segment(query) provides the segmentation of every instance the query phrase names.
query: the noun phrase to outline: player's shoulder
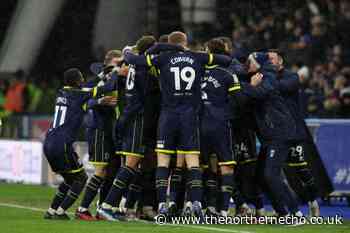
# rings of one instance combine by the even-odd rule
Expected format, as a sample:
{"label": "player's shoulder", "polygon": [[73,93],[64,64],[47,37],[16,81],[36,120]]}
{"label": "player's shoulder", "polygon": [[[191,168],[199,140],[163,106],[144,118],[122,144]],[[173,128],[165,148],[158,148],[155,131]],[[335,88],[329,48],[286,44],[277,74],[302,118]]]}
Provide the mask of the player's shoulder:
{"label": "player's shoulder", "polygon": [[234,73],[234,72],[226,67],[224,67],[217,65],[214,65],[210,67],[213,67],[213,70],[217,72],[221,75],[225,77],[230,77],[237,74]]}
{"label": "player's shoulder", "polygon": [[282,75],[287,78],[298,78],[298,74],[295,72],[289,69],[285,68],[282,70]]}
{"label": "player's shoulder", "polygon": [[94,88],[86,87],[79,88],[73,87],[65,86],[60,89],[59,88],[58,94],[64,96],[68,98],[72,98],[82,96],[80,95],[85,95],[92,92]]}

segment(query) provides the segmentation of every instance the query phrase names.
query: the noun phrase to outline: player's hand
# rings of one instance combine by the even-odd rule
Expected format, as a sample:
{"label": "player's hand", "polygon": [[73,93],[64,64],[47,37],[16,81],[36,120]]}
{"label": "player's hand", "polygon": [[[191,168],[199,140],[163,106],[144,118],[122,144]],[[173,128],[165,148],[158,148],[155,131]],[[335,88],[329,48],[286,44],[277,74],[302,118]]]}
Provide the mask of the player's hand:
{"label": "player's hand", "polygon": [[121,68],[119,69],[118,74],[120,76],[126,77],[128,75],[129,67],[127,65],[123,64]]}
{"label": "player's hand", "polygon": [[253,86],[256,86],[260,84],[262,82],[263,74],[259,73],[257,73],[251,77],[251,82],[249,83]]}
{"label": "player's hand", "polygon": [[117,104],[117,97],[113,96],[106,96],[99,99],[99,104],[109,106],[116,106]]}

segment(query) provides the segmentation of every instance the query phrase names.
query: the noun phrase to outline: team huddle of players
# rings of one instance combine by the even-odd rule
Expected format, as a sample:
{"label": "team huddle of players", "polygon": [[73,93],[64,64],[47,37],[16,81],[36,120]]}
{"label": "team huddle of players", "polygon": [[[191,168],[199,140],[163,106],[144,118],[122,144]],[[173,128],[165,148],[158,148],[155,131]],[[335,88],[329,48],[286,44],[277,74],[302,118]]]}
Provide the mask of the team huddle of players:
{"label": "team huddle of players", "polygon": [[[160,38],[159,42],[152,36],[144,36],[138,40],[135,46],[126,46],[123,51],[113,50],[108,52],[103,63],[94,63],[90,68],[96,75],[95,79],[86,82],[78,69],[73,68],[64,72],[64,87],[58,91],[53,125],[48,132],[44,144],[44,152],[53,171],[58,173],[65,179],[59,186],[50,207],[44,217],[48,219],[70,219],[66,213],[84,189],[82,201],[76,212],[76,218],[84,220],[130,220],[141,218],[152,220],[156,214],[163,214],[170,217],[179,215],[203,217],[204,215],[217,216],[227,216],[231,197],[236,205],[236,214],[261,216],[265,214],[262,193],[266,194],[278,216],[292,215],[302,217],[295,194],[286,180],[283,171],[286,166],[296,167],[296,177],[302,181],[304,194],[307,198],[312,216],[320,215],[316,198],[317,192],[312,175],[304,156],[304,143],[307,137],[307,130],[299,107],[299,76],[283,67],[283,57],[278,51],[256,52],[249,55],[244,62],[232,56],[232,43],[229,38],[221,37],[212,39],[205,44],[205,51],[191,51],[188,47],[186,34],[177,31]],[[89,180],[73,147],[82,124],[86,129],[90,162],[95,166],[95,173]],[[89,207],[99,193],[96,217],[90,213]],[[258,156],[256,149],[256,136],[261,144]],[[250,209],[248,204],[254,205],[255,213]]]}

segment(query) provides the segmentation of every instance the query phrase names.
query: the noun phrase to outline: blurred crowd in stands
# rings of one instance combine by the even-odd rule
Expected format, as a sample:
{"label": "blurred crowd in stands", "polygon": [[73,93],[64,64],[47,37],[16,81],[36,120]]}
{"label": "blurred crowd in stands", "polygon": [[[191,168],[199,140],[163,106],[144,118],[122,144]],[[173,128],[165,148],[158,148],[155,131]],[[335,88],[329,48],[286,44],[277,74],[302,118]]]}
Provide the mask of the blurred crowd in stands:
{"label": "blurred crowd in stands", "polygon": [[2,118],[8,116],[12,114],[40,114],[45,115],[53,113],[53,107],[56,94],[56,88],[58,84],[59,77],[52,77],[49,83],[47,78],[41,78],[37,77],[29,78],[22,72],[24,71],[17,71],[12,77],[5,79],[0,79],[0,110],[1,108],[0,117]]}
{"label": "blurred crowd in stands", "polygon": [[276,48],[283,52],[285,61],[288,67],[299,73],[302,81],[301,97],[305,107],[306,117],[331,118],[350,118],[350,35],[349,31],[350,25],[350,1],[344,0],[307,0],[305,1],[272,1],[268,4],[264,1],[254,1],[254,6],[250,0],[240,4],[241,9],[231,13],[232,33],[233,43],[237,57],[243,56],[252,51]]}
{"label": "blurred crowd in stands", "polygon": [[[350,35],[349,31],[350,25],[350,1],[342,0],[270,1],[269,2],[261,1],[225,1],[217,1],[218,20],[217,24],[210,27],[201,27],[202,33],[193,34],[193,41],[197,40],[201,43],[207,38],[201,35],[214,36],[224,36],[231,33],[235,56],[243,60],[250,52],[272,48],[277,48],[283,52],[285,64],[299,74],[302,82],[301,98],[303,103],[306,117],[329,118],[350,118]],[[22,72],[17,72],[14,79],[0,80],[0,102],[1,118],[12,113],[31,113],[47,115],[53,113],[53,103],[59,77],[29,77]]]}

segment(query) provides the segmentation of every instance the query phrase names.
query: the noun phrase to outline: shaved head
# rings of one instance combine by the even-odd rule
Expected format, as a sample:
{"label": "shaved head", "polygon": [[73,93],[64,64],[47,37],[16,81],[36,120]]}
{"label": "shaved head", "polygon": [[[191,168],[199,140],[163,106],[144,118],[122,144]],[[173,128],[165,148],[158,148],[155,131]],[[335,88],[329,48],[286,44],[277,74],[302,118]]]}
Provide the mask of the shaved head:
{"label": "shaved head", "polygon": [[168,38],[168,42],[171,44],[182,45],[180,46],[187,47],[187,35],[184,33],[179,31],[175,31],[170,34],[169,34]]}

